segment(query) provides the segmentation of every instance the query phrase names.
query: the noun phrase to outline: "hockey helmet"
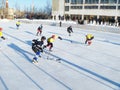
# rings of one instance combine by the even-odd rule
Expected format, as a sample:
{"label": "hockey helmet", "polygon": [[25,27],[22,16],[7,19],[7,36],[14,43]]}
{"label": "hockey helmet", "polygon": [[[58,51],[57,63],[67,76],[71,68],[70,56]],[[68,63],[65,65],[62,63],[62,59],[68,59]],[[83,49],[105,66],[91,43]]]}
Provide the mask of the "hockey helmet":
{"label": "hockey helmet", "polygon": [[57,35],[52,35],[51,37],[54,39],[58,38],[57,37]]}
{"label": "hockey helmet", "polygon": [[42,35],[41,40],[46,40],[46,38],[47,37],[43,36]]}

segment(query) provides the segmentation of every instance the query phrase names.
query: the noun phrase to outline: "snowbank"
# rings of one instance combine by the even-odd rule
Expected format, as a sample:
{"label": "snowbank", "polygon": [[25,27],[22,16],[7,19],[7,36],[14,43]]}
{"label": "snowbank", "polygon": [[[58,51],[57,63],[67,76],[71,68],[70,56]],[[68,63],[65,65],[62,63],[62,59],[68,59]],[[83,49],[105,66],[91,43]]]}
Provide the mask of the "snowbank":
{"label": "snowbank", "polygon": [[0,22],[8,22],[12,20],[6,19],[0,19]]}
{"label": "snowbank", "polygon": [[[27,19],[17,19],[15,20],[19,20],[24,23],[35,23],[33,24],[37,23],[48,24],[46,25],[50,24],[48,25],[54,25],[55,26],[61,22],[58,20],[51,20],[43,19],[45,20],[41,19],[31,19],[33,20]],[[72,21],[61,21],[63,25],[64,24],[78,24],[76,22]]]}

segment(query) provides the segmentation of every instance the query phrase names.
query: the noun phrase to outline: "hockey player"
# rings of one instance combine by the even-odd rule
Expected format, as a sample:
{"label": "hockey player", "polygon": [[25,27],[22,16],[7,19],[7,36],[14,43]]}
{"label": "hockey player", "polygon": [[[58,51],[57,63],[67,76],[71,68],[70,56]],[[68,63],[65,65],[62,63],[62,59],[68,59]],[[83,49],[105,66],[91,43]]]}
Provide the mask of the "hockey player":
{"label": "hockey player", "polygon": [[21,23],[20,21],[17,21],[16,24],[17,29],[19,29],[19,27]]}
{"label": "hockey player", "polygon": [[87,33],[86,38],[85,44],[91,45],[92,41],[90,40],[94,39],[94,36],[92,34],[88,34]]}
{"label": "hockey player", "polygon": [[72,26],[69,26],[67,29],[67,31],[69,34],[70,37],[72,32],[73,34]]}
{"label": "hockey player", "polygon": [[42,36],[40,41],[37,39],[33,39],[32,42],[33,40],[32,45],[32,50],[35,52],[35,56],[33,58],[33,63],[38,62],[38,57],[41,57],[40,53],[41,54],[42,51],[43,53],[42,44],[43,46],[45,39],[46,41],[46,37],[44,36]]}
{"label": "hockey player", "polygon": [[2,28],[0,26],[0,39],[1,37],[4,41],[5,40],[5,36],[4,38],[2,31]]}
{"label": "hockey player", "polygon": [[37,37],[39,33],[40,36],[42,33],[42,28],[43,28],[42,24],[38,27],[36,35]]}
{"label": "hockey player", "polygon": [[62,38],[56,35],[53,35],[47,39],[47,45],[44,46],[44,48],[49,47],[49,51],[53,51],[51,50],[53,46],[53,42],[58,38],[58,39],[62,40]]}

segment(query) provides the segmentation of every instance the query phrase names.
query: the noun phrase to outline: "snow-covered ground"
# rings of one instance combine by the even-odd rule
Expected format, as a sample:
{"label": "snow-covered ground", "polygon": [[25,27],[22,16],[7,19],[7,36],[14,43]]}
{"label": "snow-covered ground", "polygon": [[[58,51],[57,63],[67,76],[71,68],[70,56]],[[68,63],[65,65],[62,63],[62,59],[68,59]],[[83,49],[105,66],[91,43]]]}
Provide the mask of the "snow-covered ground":
{"label": "snow-covered ground", "polygon": [[[66,27],[59,27],[55,26],[43,25],[43,31],[42,35],[46,36],[47,38],[51,36],[52,34],[56,34],[62,37],[64,39],[62,40],[55,40],[54,45],[53,52],[50,53],[53,55],[48,55],[44,53],[42,54],[42,58],[39,58],[39,62],[38,65],[33,64],[31,61],[34,55],[34,53],[31,48],[31,40],[35,38],[40,38],[40,36],[35,36],[37,29],[36,31],[37,27],[42,23],[22,23],[19,30],[17,30],[15,25],[16,21],[9,21],[5,20],[7,21],[1,21],[0,23],[0,27],[3,27],[3,35],[8,39],[4,40],[0,40],[0,90],[120,90],[120,34],[111,33],[92,30],[83,30],[79,28],[73,28],[74,32],[71,37],[69,37],[67,32],[66,31]],[[91,46],[86,46],[84,43],[85,39],[85,35],[88,33],[92,33],[95,37]],[[58,59],[56,58],[61,58],[61,63],[56,62],[55,59]],[[54,59],[54,60],[47,60],[47,56]],[[113,30],[114,27],[109,28]]]}

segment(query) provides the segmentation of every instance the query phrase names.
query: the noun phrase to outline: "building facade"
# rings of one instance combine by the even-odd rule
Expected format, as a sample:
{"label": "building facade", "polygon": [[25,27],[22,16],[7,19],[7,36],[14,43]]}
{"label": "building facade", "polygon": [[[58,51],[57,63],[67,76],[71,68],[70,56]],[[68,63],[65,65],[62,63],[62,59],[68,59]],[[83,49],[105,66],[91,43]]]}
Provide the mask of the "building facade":
{"label": "building facade", "polygon": [[2,3],[0,3],[1,4],[0,7],[1,5],[0,12],[0,18],[3,19],[3,18],[10,19],[14,19],[14,9],[10,8],[9,7],[8,0],[1,0]]}
{"label": "building facade", "polygon": [[120,21],[120,0],[52,0],[52,15],[54,18],[55,19],[60,19],[60,15],[61,16],[65,19],[69,19],[76,20],[74,19],[87,20],[98,20],[98,19],[103,21],[114,20],[112,21],[116,20]]}

